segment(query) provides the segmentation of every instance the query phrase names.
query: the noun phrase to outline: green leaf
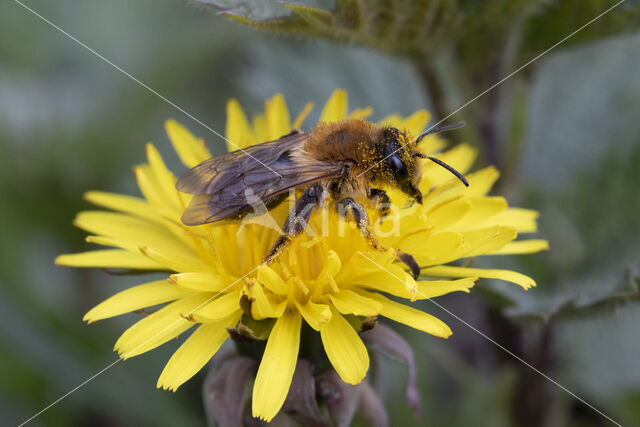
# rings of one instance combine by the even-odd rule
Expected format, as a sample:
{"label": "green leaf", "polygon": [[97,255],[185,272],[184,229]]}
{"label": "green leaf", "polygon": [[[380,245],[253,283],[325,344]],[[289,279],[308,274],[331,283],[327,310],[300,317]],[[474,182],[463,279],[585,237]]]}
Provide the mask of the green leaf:
{"label": "green leaf", "polygon": [[627,280],[623,281],[619,287],[613,290],[611,294],[585,301],[580,301],[579,299],[569,300],[554,313],[552,313],[552,318],[559,318],[564,316],[579,315],[589,315],[596,311],[605,310],[611,311],[622,305],[632,303],[636,303],[640,301],[640,293],[637,288],[640,281],[640,276],[633,276],[632,272],[628,271],[627,276]]}
{"label": "green leaf", "polygon": [[410,55],[421,54],[432,51],[443,43],[454,38],[463,27],[464,19],[458,12],[457,2],[453,1],[444,2],[431,0],[405,1],[382,0],[371,2],[352,0],[337,0],[333,9],[321,8],[293,2],[280,2],[289,12],[284,14],[272,8],[270,17],[260,12],[261,18],[256,18],[256,13],[241,2],[225,2],[206,0],[193,0],[197,3],[216,7],[220,14],[228,18],[258,29],[279,33],[291,33],[357,43],[376,48],[383,51]]}
{"label": "green leaf", "polygon": [[[456,43],[461,54],[477,63],[475,67],[486,63],[488,58],[499,54],[510,34],[522,22],[521,48],[520,57],[528,59],[533,55],[543,51],[582,26],[615,4],[608,0],[569,1],[513,0],[490,0],[482,2],[463,0],[454,1],[422,0],[407,1],[393,0],[364,1],[358,0],[336,0],[333,8],[323,8],[290,1],[275,2],[228,0],[191,0],[198,4],[213,7],[223,16],[258,29],[279,33],[289,33],[357,43],[391,53],[413,56],[423,56],[448,43]],[[639,25],[640,9],[628,0],[571,38],[565,45],[581,42],[635,28]]]}
{"label": "green leaf", "polygon": [[533,55],[543,51],[593,20],[590,24],[563,43],[563,48],[619,33],[640,28],[640,10],[637,0],[626,0],[623,4],[616,5],[618,1],[604,0],[555,0],[553,1],[541,2],[531,10],[531,17],[527,20],[523,34],[523,47],[522,54],[523,58],[529,58]]}
{"label": "green leaf", "polygon": [[568,318],[583,317],[592,317],[600,315],[607,312],[612,312],[621,307],[633,304],[638,304],[640,300],[639,283],[640,285],[640,277],[630,269],[626,272],[625,279],[620,280],[620,283],[607,293],[600,295],[577,295],[565,300],[564,302],[547,313],[541,312],[521,312],[513,317],[521,319],[527,319],[531,320],[536,319],[546,322],[564,320]]}

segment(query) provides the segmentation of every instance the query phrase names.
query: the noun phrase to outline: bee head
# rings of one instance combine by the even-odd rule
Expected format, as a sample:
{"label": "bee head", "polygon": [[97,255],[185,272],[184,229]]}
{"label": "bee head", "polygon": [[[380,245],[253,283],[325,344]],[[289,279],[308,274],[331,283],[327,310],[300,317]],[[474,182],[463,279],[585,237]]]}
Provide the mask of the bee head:
{"label": "bee head", "polygon": [[384,144],[383,161],[383,165],[387,181],[391,184],[396,186],[420,203],[422,203],[422,195],[418,187],[420,176],[419,165],[412,147],[412,142],[406,133],[394,128],[385,128],[382,136]]}
{"label": "bee head", "polygon": [[415,172],[416,163],[411,148],[411,142],[405,133],[395,128],[385,128],[383,132],[383,150],[382,154],[383,158],[382,162],[388,179],[396,184],[401,185],[410,180]]}
{"label": "bee head", "polygon": [[419,152],[416,148],[422,138],[430,134],[460,128],[465,123],[458,123],[451,125],[430,128],[414,139],[410,139],[406,133],[391,127],[383,129],[382,138],[383,147],[382,154],[381,171],[375,171],[375,179],[383,179],[389,184],[396,186],[418,202],[422,204],[422,194],[418,187],[421,178],[420,163],[415,159],[420,158],[429,159],[454,174],[466,186],[470,186],[463,175],[452,167],[438,159]]}

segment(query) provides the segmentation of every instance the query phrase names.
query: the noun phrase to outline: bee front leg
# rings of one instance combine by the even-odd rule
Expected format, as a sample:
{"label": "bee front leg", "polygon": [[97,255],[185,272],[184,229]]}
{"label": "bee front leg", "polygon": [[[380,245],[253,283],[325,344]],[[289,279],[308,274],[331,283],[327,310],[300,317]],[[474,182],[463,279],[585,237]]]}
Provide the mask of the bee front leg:
{"label": "bee front leg", "polygon": [[315,184],[304,191],[301,196],[297,199],[294,207],[289,214],[283,228],[283,234],[278,238],[265,258],[263,263],[269,263],[275,259],[292,239],[300,234],[307,229],[308,223],[314,207],[316,207],[322,202],[322,188],[319,184]]}
{"label": "bee front leg", "polygon": [[[369,228],[369,223],[366,211],[364,207],[350,198],[346,198],[338,202],[338,208],[340,215],[345,216],[350,210],[358,227],[362,234],[373,248],[382,251],[387,250],[382,246],[381,246]],[[396,251],[399,260],[408,267],[414,279],[418,278],[421,271],[419,265],[413,256],[400,250]],[[385,195],[384,191],[380,190]]]}
{"label": "bee front leg", "polygon": [[388,195],[384,190],[375,188],[371,188],[368,193],[368,198],[376,203],[376,208],[379,213],[381,218],[385,217],[389,214],[391,201]]}
{"label": "bee front leg", "polygon": [[344,217],[351,213],[356,224],[361,233],[372,247],[377,250],[385,250],[385,248],[381,246],[373,234],[370,229],[368,216],[365,207],[350,198],[344,198],[337,203],[338,207],[338,213]]}

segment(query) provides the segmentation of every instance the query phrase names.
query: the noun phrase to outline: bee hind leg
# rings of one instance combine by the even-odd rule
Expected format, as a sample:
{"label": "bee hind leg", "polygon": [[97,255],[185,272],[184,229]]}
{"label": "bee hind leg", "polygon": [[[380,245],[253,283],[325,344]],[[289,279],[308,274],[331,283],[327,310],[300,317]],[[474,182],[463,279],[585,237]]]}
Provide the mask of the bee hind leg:
{"label": "bee hind leg", "polygon": [[396,252],[398,259],[406,265],[409,269],[414,279],[418,279],[421,273],[421,269],[418,263],[414,257],[410,254],[404,252],[398,249]]}
{"label": "bee hind leg", "polygon": [[279,256],[292,239],[300,234],[307,229],[309,220],[312,214],[313,208],[318,207],[322,200],[322,188],[319,184],[315,184],[304,191],[301,196],[297,199],[294,207],[290,212],[285,222],[283,229],[283,234],[278,238],[265,258],[263,263],[267,264],[271,262],[278,256]]}

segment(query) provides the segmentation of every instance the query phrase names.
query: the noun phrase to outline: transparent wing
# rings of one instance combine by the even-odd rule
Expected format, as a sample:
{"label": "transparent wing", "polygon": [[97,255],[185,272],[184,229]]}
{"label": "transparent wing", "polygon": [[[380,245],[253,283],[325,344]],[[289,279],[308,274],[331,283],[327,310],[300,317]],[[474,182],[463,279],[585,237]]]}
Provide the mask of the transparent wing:
{"label": "transparent wing", "polygon": [[309,134],[299,133],[286,136],[277,140],[263,143],[207,160],[188,171],[178,180],[176,187],[180,191],[195,195],[181,220],[188,225],[198,225],[242,216],[251,211],[256,204],[264,203],[267,207],[291,188],[305,186],[322,179],[341,175],[341,166],[329,162],[303,167],[295,163],[290,156],[292,149],[306,142]]}

